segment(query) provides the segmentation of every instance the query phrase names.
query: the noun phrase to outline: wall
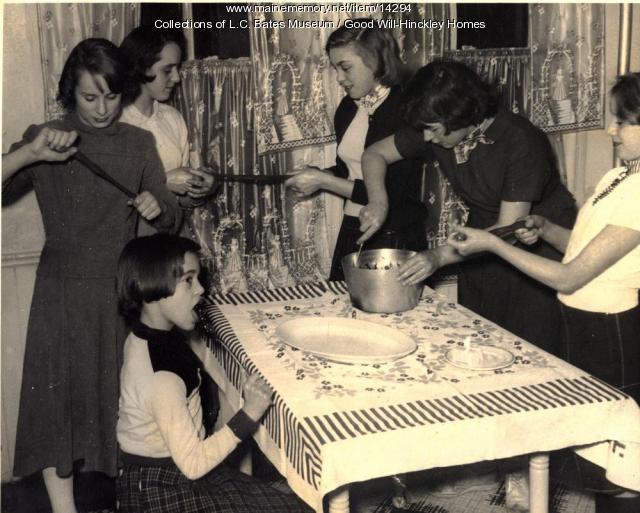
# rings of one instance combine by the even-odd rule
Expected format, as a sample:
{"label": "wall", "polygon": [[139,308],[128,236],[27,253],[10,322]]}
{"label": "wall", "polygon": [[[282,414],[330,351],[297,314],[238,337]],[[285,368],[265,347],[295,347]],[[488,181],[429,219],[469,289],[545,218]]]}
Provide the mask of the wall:
{"label": "wall", "polygon": [[[2,210],[2,296],[1,353],[2,460],[1,475],[3,482],[11,477],[25,337],[38,256],[44,240],[42,224],[34,195],[32,193],[15,204]],[[2,153],[8,150],[12,142],[19,140],[29,124],[44,121],[43,83],[40,67],[36,11],[36,6],[32,5],[4,5],[2,72],[3,79],[2,102]]]}
{"label": "wall", "polygon": [[[592,130],[564,135],[563,140],[565,147],[565,160],[566,166],[569,171],[569,187],[576,197],[579,204],[591,195],[595,186],[602,176],[612,167],[614,159],[613,147],[609,136],[602,130]],[[606,4],[606,58],[605,83],[607,92],[618,73],[618,43],[620,23],[619,14],[619,4]],[[640,71],[640,5],[633,5],[632,36],[632,48],[630,64],[630,71]],[[611,121],[611,115],[606,102],[605,129]],[[570,174],[571,169],[576,169],[575,175]]]}
{"label": "wall", "polygon": [[[40,65],[40,57],[36,12],[36,6],[31,4],[6,4],[4,8],[3,43],[3,79],[2,148],[3,153],[7,151],[12,143],[19,140],[27,127],[31,124],[44,122],[44,96],[43,81]],[[30,195],[16,204],[2,210],[2,254],[41,250],[44,239],[42,224],[34,196]]]}

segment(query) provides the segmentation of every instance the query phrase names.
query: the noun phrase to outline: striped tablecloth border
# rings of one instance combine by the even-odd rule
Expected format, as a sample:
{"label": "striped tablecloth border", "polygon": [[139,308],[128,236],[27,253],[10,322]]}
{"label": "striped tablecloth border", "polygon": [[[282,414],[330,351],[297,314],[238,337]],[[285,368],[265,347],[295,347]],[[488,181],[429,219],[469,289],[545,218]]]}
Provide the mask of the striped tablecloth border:
{"label": "striped tablecloth border", "polygon": [[287,287],[240,293],[216,294],[209,296],[203,300],[205,306],[209,304],[229,304],[233,305],[246,304],[257,304],[302,299],[307,299],[320,297],[328,292],[340,295],[346,294],[348,290],[345,282],[315,282],[317,283],[303,284]]}
{"label": "striped tablecloth border", "polygon": [[449,422],[479,419],[489,417],[610,401],[624,400],[628,396],[594,377],[586,375],[575,379],[564,378],[533,385],[527,385],[488,392],[465,394],[431,400],[420,400],[386,406],[338,412],[317,416],[305,417],[304,421],[314,435],[319,445],[361,436],[414,427]]}

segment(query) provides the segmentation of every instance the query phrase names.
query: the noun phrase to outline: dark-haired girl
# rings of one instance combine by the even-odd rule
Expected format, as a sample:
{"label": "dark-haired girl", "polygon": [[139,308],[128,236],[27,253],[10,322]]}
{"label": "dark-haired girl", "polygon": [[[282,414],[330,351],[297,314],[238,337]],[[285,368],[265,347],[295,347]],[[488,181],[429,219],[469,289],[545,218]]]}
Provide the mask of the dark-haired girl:
{"label": "dark-haired girl", "polygon": [[257,373],[248,377],[243,386],[243,406],[220,430],[205,437],[200,396],[201,364],[188,345],[184,333],[193,330],[198,317],[194,310],[204,291],[198,279],[200,268],[198,257],[199,246],[189,239],[166,233],[134,239],[125,246],[118,264],[117,283],[119,308],[132,327],[124,348],[117,436],[122,452],[123,467],[117,481],[118,512],[128,513],[311,513],[311,509],[294,496],[282,494],[270,486],[225,465],[224,461],[243,439],[258,429],[260,419],[271,404],[272,389]]}
{"label": "dark-haired girl", "polygon": [[[58,100],[68,113],[65,118],[28,128],[23,138],[2,161],[11,163],[3,172],[3,192],[22,188],[25,181],[32,182],[41,212],[45,231],[45,242],[39,262],[28,327],[16,443],[14,475],[22,477],[42,470],[53,513],[76,513],[73,495],[73,470],[98,471],[114,476],[117,468],[116,426],[120,356],[126,333],[116,309],[115,273],[118,256],[123,245],[134,237],[138,218],[143,218],[165,232],[175,230],[180,226],[181,214],[174,196],[166,187],[161,163],[151,133],[117,122],[126,73],[118,48],[105,39],[87,39],[77,45],[67,59],[60,79]],[[94,175],[80,163],[71,157],[78,149],[137,195],[132,199],[103,179]]]}
{"label": "dark-haired girl", "polygon": [[[545,215],[559,225],[570,228],[575,220],[574,199],[561,182],[552,150],[545,134],[524,118],[498,106],[498,100],[489,87],[467,66],[458,62],[435,61],[418,71],[407,87],[402,114],[408,125],[391,136],[368,148],[363,157],[363,169],[370,202],[360,215],[365,239],[377,231],[385,218],[389,203],[383,179],[393,179],[393,171],[386,173],[387,166],[403,159],[419,157],[436,160],[455,191],[469,207],[468,226],[485,229],[508,225],[530,213]],[[400,271],[400,278],[407,284],[420,282],[445,265],[459,263],[458,297],[460,303],[517,335],[551,352],[555,352],[559,334],[559,310],[552,290],[523,274],[492,255],[483,255],[466,261],[449,245],[421,253],[409,260]],[[541,243],[532,247],[531,251],[559,261],[562,255],[550,245]]]}
{"label": "dark-haired girl", "polygon": [[[592,195],[582,207],[573,230],[568,230],[539,215],[527,217],[527,227],[516,235],[528,245],[542,239],[565,253],[562,262],[551,261],[509,245],[485,232],[467,228],[457,228],[467,237],[463,242],[451,237],[449,243],[464,255],[481,251],[493,252],[523,272],[557,290],[562,313],[563,329],[562,357],[576,366],[622,390],[640,403],[640,308],[638,294],[640,286],[640,135],[640,73],[629,73],[618,78],[611,92],[611,111],[615,117],[607,131],[611,137],[618,157],[624,164],[605,173]],[[625,476],[629,488],[635,488],[636,493],[614,487],[606,482],[602,468],[597,472],[582,460],[578,460],[585,485],[598,491],[608,491],[596,494],[596,513],[634,513],[640,511],[640,481],[638,474]]]}
{"label": "dark-haired girl", "polygon": [[[124,96],[123,101],[125,105],[120,121],[148,130],[154,135],[158,151],[166,173],[168,188],[177,195],[178,201],[183,208],[188,209],[200,204],[213,188],[214,180],[211,174],[189,167],[189,148],[187,127],[181,114],[173,107],[165,103],[180,80],[179,70],[184,54],[185,41],[181,31],[141,26],[129,33],[121,44],[120,49],[127,62],[131,79],[130,88]],[[140,233],[151,233],[145,227]]]}
{"label": "dark-haired girl", "polygon": [[[334,251],[329,280],[344,280],[341,261],[344,256],[359,249],[356,242],[362,234],[358,217],[361,209],[369,201],[363,180],[361,162],[364,149],[394,133],[401,121],[399,114],[401,92],[402,66],[396,41],[390,33],[381,28],[349,28],[342,26],[330,35],[326,45],[330,61],[337,74],[337,80],[347,93],[336,110],[334,121],[337,143],[336,165],[327,170],[307,168],[286,181],[286,185],[303,197],[324,189],[345,198],[343,219]],[[366,249],[389,247],[402,249],[421,250],[427,248],[424,224],[426,209],[419,199],[421,164],[414,159],[392,165],[392,175],[386,183],[389,196],[389,214],[380,231],[366,244]]]}

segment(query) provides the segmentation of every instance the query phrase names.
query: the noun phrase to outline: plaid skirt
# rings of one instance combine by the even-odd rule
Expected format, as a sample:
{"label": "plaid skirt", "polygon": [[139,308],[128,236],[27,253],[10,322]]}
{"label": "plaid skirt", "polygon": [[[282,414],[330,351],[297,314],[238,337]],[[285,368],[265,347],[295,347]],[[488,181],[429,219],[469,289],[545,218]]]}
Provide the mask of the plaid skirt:
{"label": "plaid skirt", "polygon": [[220,465],[198,480],[187,479],[175,465],[163,466],[147,466],[127,465],[121,471],[116,483],[117,503],[117,511],[124,513],[299,513],[312,513],[311,509],[294,495],[286,495],[257,479],[242,473],[224,464]]}

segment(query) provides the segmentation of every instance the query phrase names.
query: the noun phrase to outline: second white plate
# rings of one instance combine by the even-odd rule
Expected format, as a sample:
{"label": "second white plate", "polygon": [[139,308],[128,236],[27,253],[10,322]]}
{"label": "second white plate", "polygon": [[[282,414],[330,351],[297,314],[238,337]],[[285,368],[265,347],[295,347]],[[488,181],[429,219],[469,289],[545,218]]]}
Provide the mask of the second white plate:
{"label": "second white plate", "polygon": [[336,317],[301,317],[282,323],[276,330],[276,335],[280,337],[288,344],[301,350],[335,361],[349,363],[378,363],[396,360],[409,354],[415,350],[417,346],[413,339],[396,329],[379,324],[356,319]]}
{"label": "second white plate", "polygon": [[494,370],[506,367],[512,364],[514,360],[514,355],[506,349],[493,346],[473,346],[470,350],[455,347],[446,352],[445,357],[449,363],[457,367],[470,370]]}

